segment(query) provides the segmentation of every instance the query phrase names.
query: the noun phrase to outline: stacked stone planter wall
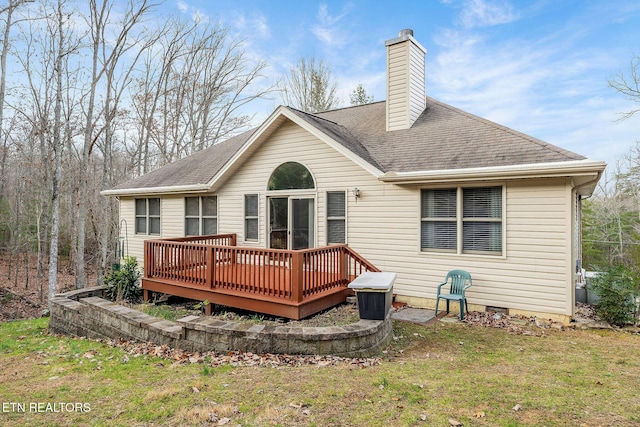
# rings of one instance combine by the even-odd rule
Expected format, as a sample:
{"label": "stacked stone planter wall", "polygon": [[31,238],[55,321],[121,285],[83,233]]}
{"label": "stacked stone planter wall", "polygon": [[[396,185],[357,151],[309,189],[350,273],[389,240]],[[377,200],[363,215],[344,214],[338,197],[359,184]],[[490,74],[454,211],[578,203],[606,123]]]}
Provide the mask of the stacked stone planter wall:
{"label": "stacked stone planter wall", "polygon": [[174,322],[157,318],[106,300],[102,298],[103,288],[97,287],[57,295],[52,301],[50,328],[54,332],[99,339],[121,339],[164,344],[187,351],[213,352],[238,351],[261,353],[312,354],[329,354],[353,357],[363,357],[378,354],[389,341],[392,333],[390,313],[385,320],[361,320],[351,325],[324,327],[294,327],[221,321],[209,316],[189,316]]}

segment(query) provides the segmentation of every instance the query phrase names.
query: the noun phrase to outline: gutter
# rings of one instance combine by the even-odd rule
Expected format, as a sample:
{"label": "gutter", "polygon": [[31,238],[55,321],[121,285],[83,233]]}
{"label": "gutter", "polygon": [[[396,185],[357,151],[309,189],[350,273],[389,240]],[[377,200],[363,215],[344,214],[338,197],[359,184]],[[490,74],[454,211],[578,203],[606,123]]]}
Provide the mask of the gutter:
{"label": "gutter", "polygon": [[606,166],[605,162],[586,159],[585,160],[519,165],[456,169],[448,169],[428,171],[402,172],[387,172],[378,179],[383,182],[399,184],[438,183],[461,181],[477,181],[525,178],[564,177],[573,176],[593,176],[594,178],[585,183],[580,183],[580,187],[597,182]]}
{"label": "gutter", "polygon": [[190,185],[170,186],[142,188],[116,189],[104,190],[100,192],[100,195],[105,196],[128,196],[158,194],[175,194],[204,193],[209,191],[211,187],[209,184],[188,184]]}
{"label": "gutter", "polygon": [[[592,196],[595,187],[602,176],[603,170],[598,172],[596,177],[593,179],[575,186],[576,193],[580,195],[583,198],[588,198]],[[586,187],[587,190],[584,194],[581,190]]]}

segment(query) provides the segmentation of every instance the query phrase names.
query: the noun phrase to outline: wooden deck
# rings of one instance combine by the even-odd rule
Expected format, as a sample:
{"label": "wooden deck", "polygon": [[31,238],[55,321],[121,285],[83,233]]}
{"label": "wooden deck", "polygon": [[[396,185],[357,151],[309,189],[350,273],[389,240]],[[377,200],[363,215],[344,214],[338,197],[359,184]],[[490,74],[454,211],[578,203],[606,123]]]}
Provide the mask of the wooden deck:
{"label": "wooden deck", "polygon": [[235,246],[236,238],[234,234],[187,238],[165,239],[145,241],[144,274],[142,281],[145,299],[149,299],[149,292],[159,292],[241,309],[295,319],[303,318],[343,302],[351,292],[346,286],[363,271],[380,271],[344,244],[294,251],[241,247]]}

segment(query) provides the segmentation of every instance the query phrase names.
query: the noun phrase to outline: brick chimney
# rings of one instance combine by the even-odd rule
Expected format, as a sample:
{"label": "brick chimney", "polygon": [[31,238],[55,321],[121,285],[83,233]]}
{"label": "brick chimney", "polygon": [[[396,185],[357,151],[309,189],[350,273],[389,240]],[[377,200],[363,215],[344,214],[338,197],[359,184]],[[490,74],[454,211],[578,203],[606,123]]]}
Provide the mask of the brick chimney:
{"label": "brick chimney", "polygon": [[386,115],[386,130],[390,131],[410,128],[426,107],[425,74],[425,61],[426,49],[414,38],[412,29],[405,29],[400,32],[398,37],[385,42],[387,53],[387,92]]}

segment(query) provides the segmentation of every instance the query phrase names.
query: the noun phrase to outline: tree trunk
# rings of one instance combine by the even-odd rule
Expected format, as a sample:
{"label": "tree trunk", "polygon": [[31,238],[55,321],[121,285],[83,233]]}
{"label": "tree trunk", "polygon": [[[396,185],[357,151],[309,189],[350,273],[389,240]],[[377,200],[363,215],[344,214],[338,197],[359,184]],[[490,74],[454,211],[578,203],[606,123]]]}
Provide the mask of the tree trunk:
{"label": "tree trunk", "polygon": [[59,194],[61,173],[62,157],[62,145],[61,132],[62,122],[61,118],[62,102],[62,81],[63,77],[62,64],[64,41],[64,24],[61,0],[58,0],[57,14],[58,24],[58,40],[59,44],[56,59],[56,82],[54,116],[53,148],[54,158],[54,169],[52,183],[52,218],[49,269],[48,298],[48,306],[51,311],[51,302],[55,295],[57,287],[57,270],[58,260],[60,205],[60,199]]}

